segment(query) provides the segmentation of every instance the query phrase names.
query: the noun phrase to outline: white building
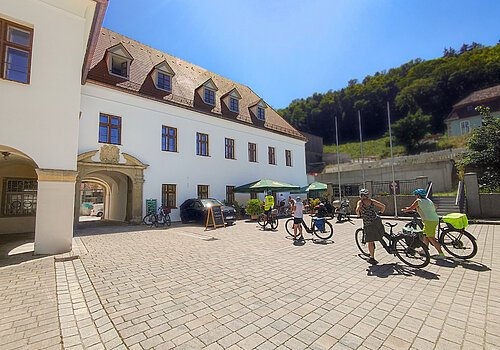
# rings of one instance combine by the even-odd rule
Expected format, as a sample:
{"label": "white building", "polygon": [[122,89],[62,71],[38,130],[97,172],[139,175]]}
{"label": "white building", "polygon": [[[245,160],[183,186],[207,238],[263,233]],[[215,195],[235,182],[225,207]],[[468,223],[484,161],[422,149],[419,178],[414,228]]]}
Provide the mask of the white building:
{"label": "white building", "polygon": [[0,233],[35,232],[35,253],[56,253],[70,250],[73,233],[73,206],[77,165],[78,135],[82,75],[89,63],[102,21],[108,0],[74,0],[70,1],[48,0],[1,0],[0,5],[0,201]]}
{"label": "white building", "polygon": [[[0,233],[35,232],[35,253],[56,253],[70,250],[74,223],[80,208],[80,187],[82,182],[96,182],[105,188],[105,219],[138,222],[145,213],[145,200],[152,198],[173,208],[172,219],[179,220],[178,207],[185,199],[200,196],[214,197],[222,200],[231,197],[231,188],[262,178],[271,178],[299,185],[306,185],[305,156],[304,152],[305,138],[249,88],[108,30],[100,28],[108,0],[73,0],[64,2],[53,0],[3,0],[0,4],[0,52],[6,52],[6,62],[1,61],[0,90],[0,218]],[[250,196],[241,194],[236,200],[243,202]]]}

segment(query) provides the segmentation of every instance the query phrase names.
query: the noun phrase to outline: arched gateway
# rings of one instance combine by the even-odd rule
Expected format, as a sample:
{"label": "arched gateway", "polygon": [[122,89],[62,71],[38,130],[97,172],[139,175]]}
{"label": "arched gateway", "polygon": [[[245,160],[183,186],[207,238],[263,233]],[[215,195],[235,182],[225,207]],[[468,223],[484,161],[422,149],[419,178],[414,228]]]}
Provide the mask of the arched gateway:
{"label": "arched gateway", "polygon": [[95,182],[104,185],[105,189],[104,202],[105,212],[103,218],[109,220],[133,222],[141,222],[142,218],[142,210],[144,171],[148,166],[129,154],[121,153],[118,147],[113,145],[103,145],[100,150],[95,150],[83,153],[78,156],[75,198],[75,222],[78,222],[80,210],[80,189],[82,182]]}

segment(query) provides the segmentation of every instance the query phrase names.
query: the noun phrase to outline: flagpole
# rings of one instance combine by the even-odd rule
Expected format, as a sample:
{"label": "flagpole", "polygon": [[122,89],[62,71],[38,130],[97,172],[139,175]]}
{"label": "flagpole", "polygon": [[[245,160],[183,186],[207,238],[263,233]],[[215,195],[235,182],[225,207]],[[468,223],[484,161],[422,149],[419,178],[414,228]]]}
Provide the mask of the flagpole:
{"label": "flagpole", "polygon": [[361,117],[360,110],[358,110],[359,131],[360,137],[360,144],[361,158],[362,178],[363,188],[366,188],[365,176],[364,165],[364,158],[363,145],[362,132]]}
{"label": "flagpole", "polygon": [[338,169],[337,167],[338,179],[339,196],[339,200],[342,200],[341,186],[340,167],[339,147],[338,138],[338,133],[337,116],[335,116],[335,121],[336,139],[336,145],[337,155],[337,159]]}
{"label": "flagpole", "polygon": [[395,212],[394,215],[395,218],[398,218],[397,202],[396,193],[396,186],[394,168],[393,146],[392,141],[391,122],[389,101],[387,101],[388,124],[389,126],[390,148],[391,160],[392,182],[391,186],[392,186],[393,191],[394,207]]}

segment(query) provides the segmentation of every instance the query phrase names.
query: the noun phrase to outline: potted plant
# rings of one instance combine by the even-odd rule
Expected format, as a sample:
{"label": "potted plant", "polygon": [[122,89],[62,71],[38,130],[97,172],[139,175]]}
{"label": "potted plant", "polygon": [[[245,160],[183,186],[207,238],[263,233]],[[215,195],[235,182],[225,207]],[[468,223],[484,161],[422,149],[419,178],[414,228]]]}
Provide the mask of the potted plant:
{"label": "potted plant", "polygon": [[250,215],[252,220],[257,220],[259,215],[263,213],[262,202],[258,199],[251,199],[247,201],[247,203],[246,210],[245,210],[248,215]]}

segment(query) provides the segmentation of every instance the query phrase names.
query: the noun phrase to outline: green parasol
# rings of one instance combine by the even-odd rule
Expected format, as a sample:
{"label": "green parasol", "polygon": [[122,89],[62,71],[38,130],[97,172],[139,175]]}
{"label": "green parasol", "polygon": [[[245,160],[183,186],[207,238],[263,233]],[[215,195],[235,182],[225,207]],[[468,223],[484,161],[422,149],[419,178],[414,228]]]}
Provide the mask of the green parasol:
{"label": "green parasol", "polygon": [[282,192],[298,190],[301,188],[298,186],[289,184],[284,182],[268,179],[262,179],[257,181],[240,186],[234,188],[232,192],[241,193],[261,192],[265,190],[271,190],[277,192]]}

